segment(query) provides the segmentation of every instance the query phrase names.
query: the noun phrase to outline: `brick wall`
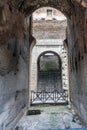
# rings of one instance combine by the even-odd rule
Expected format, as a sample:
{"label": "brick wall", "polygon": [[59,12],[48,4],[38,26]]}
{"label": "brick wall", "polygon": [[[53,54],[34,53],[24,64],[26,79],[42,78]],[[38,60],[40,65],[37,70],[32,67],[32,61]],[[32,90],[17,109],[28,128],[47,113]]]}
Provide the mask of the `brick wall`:
{"label": "brick wall", "polygon": [[37,39],[66,39],[66,31],[67,21],[66,20],[62,21],[54,21],[56,20],[52,21],[54,20],[50,21],[41,20],[39,21],[33,21],[33,36]]}

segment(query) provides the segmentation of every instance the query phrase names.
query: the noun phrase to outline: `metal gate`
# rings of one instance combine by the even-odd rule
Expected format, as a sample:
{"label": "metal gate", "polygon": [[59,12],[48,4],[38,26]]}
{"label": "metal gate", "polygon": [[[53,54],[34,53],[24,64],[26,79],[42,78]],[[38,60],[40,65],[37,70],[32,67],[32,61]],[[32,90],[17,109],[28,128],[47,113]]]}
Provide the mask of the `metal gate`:
{"label": "metal gate", "polygon": [[47,104],[45,103],[54,104],[63,104],[68,103],[68,92],[66,90],[58,91],[56,90],[52,92],[43,91],[39,92],[31,91],[31,105],[38,104]]}
{"label": "metal gate", "polygon": [[37,90],[40,91],[48,91],[61,90],[62,88],[62,84],[61,71],[60,70],[58,71],[42,71],[44,72],[40,71],[38,73],[38,77],[37,86]]}

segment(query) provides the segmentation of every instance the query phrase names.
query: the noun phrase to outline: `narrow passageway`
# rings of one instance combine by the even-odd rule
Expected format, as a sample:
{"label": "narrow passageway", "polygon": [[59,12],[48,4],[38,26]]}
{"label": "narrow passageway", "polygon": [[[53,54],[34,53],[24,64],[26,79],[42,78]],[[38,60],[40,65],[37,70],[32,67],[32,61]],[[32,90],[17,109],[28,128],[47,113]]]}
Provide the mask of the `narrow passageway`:
{"label": "narrow passageway", "polygon": [[[51,130],[70,129],[85,129],[85,127],[80,119],[80,117],[74,111],[72,108],[70,109],[67,104],[70,102],[70,98],[69,73],[69,62],[68,64],[69,52],[67,42],[67,32],[68,24],[70,24],[66,21],[68,20],[62,13],[55,9],[50,7],[46,7],[36,10],[32,15],[32,37],[36,38],[36,43],[33,47],[30,52],[30,65],[29,92],[29,98],[30,104],[28,105],[40,105],[42,106],[37,106],[29,107],[28,113],[24,115],[17,124],[17,125],[14,130]],[[58,105],[59,103],[63,104],[62,106]],[[53,104],[57,105],[59,106],[52,106]],[[46,104],[51,104],[51,106]],[[76,66],[77,62],[75,62]]]}
{"label": "narrow passageway", "polygon": [[[81,130],[85,129],[83,123],[81,123],[80,118],[87,128],[87,64],[87,0],[0,0],[0,130],[49,130],[72,129],[76,130],[77,128]],[[32,112],[36,113],[38,109],[39,115],[27,115],[25,114],[28,110],[28,114]],[[72,109],[68,108],[65,104],[69,104],[74,109],[76,114],[74,114]],[[50,67],[57,63],[57,68],[55,69]],[[31,107],[31,105],[37,105],[37,103],[42,106],[35,107]],[[48,106],[47,104],[54,105],[58,106]],[[40,60],[44,64],[40,64]],[[59,106],[60,102],[63,106]],[[54,57],[55,54],[58,57]],[[60,64],[58,68],[58,62]],[[51,69],[46,69],[49,67]]]}
{"label": "narrow passageway", "polygon": [[[36,45],[32,48],[31,53],[30,74],[29,84],[30,90],[29,88],[30,94],[30,101],[31,105],[34,105],[41,104],[41,106],[37,106],[29,107],[29,109],[28,114],[25,114],[17,124],[15,130],[52,130],[67,129],[84,128],[83,124],[78,116],[73,110],[68,108],[68,105],[63,105],[68,103],[69,100],[70,102],[69,95],[69,78],[68,71],[69,73],[68,62],[68,52],[66,48],[65,47],[64,42],[66,38],[66,35],[67,21],[66,17],[55,9],[48,7],[44,8],[41,8],[35,11],[33,15],[32,21],[33,25],[32,32],[33,30],[33,35],[36,39]],[[55,106],[51,106],[47,105],[47,103],[49,104],[51,103],[52,105],[55,104],[63,103],[62,107],[61,105]],[[35,112],[39,111],[40,113],[38,114]]]}
{"label": "narrow passageway", "polygon": [[[30,114],[32,115],[27,115],[23,116],[21,120],[18,123],[15,130],[18,128],[20,128],[17,130],[55,130],[55,129],[57,130],[62,129],[77,128],[85,128],[82,124],[82,123],[79,118],[74,112],[74,111],[69,109],[68,106],[62,105],[64,106],[58,105],[60,106],[34,106],[30,108]],[[33,115],[35,114],[34,111],[34,110],[40,110],[41,112],[41,114]],[[33,111],[31,111],[32,109]]]}

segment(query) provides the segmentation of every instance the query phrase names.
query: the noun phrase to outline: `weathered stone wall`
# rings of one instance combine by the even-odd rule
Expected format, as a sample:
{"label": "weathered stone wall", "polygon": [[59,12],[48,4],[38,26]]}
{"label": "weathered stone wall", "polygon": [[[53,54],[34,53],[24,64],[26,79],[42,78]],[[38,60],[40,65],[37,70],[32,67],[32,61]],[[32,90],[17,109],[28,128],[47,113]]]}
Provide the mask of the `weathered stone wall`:
{"label": "weathered stone wall", "polygon": [[86,31],[87,25],[87,10],[84,9],[78,6],[79,7],[75,8],[75,13],[77,13],[73,16],[72,17],[71,21],[68,21],[69,28],[68,29],[68,42],[69,50],[70,66],[70,89],[71,97],[71,101],[75,108],[76,108],[77,112],[81,118],[82,118],[85,123],[87,123],[87,102],[86,104],[87,96],[87,42],[87,29]]}
{"label": "weathered stone wall", "polygon": [[2,7],[4,8],[0,8],[1,17],[0,24],[0,130],[5,130],[12,129],[15,124],[17,120],[23,113],[25,107],[27,107],[28,101],[28,66],[29,48],[29,39],[28,26],[29,22],[27,25],[26,17],[24,20],[24,16],[19,11],[14,8],[10,8],[7,4]]}

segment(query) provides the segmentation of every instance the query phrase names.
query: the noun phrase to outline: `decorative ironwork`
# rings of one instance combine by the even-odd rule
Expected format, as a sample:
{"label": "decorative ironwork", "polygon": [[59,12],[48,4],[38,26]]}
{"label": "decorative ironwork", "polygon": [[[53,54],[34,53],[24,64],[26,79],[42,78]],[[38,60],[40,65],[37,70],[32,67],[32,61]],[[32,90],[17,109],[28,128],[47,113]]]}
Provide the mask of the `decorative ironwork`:
{"label": "decorative ironwork", "polygon": [[52,104],[53,102],[53,104],[64,103],[68,103],[68,94],[66,90],[61,91],[61,92],[57,90],[56,90],[52,92],[43,91],[39,92],[31,91],[31,105],[36,104],[43,104],[48,103]]}

